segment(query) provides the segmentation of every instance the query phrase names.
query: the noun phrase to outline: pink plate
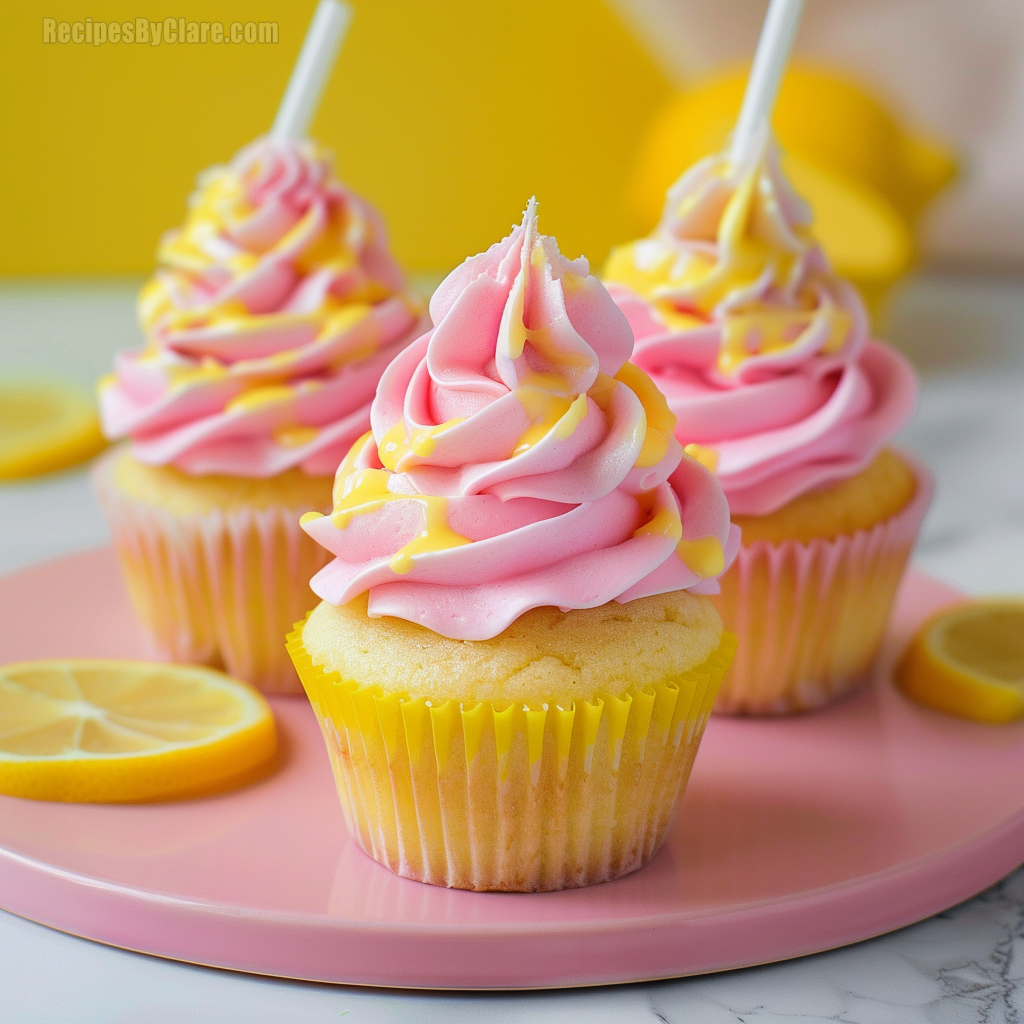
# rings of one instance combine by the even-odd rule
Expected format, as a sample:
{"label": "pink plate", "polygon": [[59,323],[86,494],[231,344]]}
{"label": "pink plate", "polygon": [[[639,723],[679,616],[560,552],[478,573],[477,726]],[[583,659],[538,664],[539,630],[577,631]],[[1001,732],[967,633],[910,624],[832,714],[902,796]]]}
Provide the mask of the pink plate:
{"label": "pink plate", "polygon": [[[948,718],[905,702],[883,672],[865,693],[819,713],[777,721],[713,719],[667,844],[647,868],[621,880],[581,890],[544,894],[483,894],[445,890],[398,878],[360,852],[346,833],[320,736],[304,700],[277,699],[274,705],[289,751],[279,773],[247,789],[205,800],[133,806],[59,805],[0,797],[0,906],[35,921],[101,942],[184,961],[293,978],[372,985],[435,988],[515,988],[571,986],[682,976],[780,960],[865,939],[924,918],[975,894],[1018,866],[1024,852],[1024,724],[991,728]],[[144,653],[109,549],[53,561],[0,581],[0,662],[56,656],[140,657]],[[957,592],[915,573],[903,586],[888,659],[926,614],[957,599]]]}

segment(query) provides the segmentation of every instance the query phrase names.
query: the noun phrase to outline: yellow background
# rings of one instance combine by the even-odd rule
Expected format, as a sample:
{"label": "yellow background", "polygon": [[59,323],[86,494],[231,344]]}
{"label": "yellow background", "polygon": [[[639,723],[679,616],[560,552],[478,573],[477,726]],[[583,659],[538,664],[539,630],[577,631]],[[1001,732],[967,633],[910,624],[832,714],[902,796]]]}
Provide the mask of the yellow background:
{"label": "yellow background", "polygon": [[[672,92],[669,83],[603,0],[354,0],[355,16],[313,128],[313,135],[334,150],[339,177],[380,207],[388,221],[396,255],[412,271],[442,271],[504,236],[534,192],[539,199],[542,231],[556,235],[566,256],[586,255],[599,267],[609,247],[647,229],[630,218],[623,196],[636,147],[650,118]],[[268,130],[315,5],[313,1],[139,0],[3,0],[0,11],[0,275],[139,274],[150,271],[159,234],[181,221],[196,174]],[[121,21],[182,16],[191,21],[277,21],[278,45],[42,44],[42,17],[65,21]]]}

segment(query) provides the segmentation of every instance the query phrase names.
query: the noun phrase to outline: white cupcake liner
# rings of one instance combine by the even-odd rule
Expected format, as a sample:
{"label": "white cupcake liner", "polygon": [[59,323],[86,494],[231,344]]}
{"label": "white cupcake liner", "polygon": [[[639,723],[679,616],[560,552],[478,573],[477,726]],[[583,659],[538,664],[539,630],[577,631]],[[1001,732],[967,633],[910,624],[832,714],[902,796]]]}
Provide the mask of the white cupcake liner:
{"label": "white cupcake liner", "polygon": [[737,654],[723,681],[714,711],[729,714],[772,715],[808,710],[827,704],[855,690],[867,679],[883,639],[899,584],[933,493],[933,480],[928,470],[909,458],[918,485],[914,497],[900,512],[870,529],[828,540],[743,543],[733,567],[720,579],[721,594],[712,598],[721,613],[726,627],[738,636]]}
{"label": "white cupcake liner", "polygon": [[97,462],[92,479],[108,522],[129,595],[154,657],[176,662],[199,663],[218,667],[268,693],[299,694],[303,690],[285,648],[285,639],[294,622],[318,603],[307,582],[332,556],[308,537],[297,523],[303,509],[283,506],[176,515],[125,494],[114,481],[113,462],[123,454],[116,450]]}

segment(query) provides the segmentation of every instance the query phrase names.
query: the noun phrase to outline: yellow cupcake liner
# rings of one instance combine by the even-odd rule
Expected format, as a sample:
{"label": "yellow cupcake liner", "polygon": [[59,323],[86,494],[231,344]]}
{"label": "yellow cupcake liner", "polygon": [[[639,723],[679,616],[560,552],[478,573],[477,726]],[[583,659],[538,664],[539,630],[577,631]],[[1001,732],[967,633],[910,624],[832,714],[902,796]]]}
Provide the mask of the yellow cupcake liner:
{"label": "yellow cupcake liner", "polygon": [[686,783],[720,683],[736,644],[728,633],[707,662],[675,679],[600,694],[568,706],[441,702],[356,683],[315,664],[303,645],[301,621],[286,644],[322,729],[348,829],[365,852],[399,875],[437,885],[477,890],[542,891],[578,887],[612,879],[643,867],[662,845],[676,802]]}
{"label": "yellow cupcake liner", "polygon": [[285,647],[285,638],[295,621],[318,603],[307,582],[332,556],[300,530],[298,509],[285,507],[246,508],[180,515],[132,498],[118,488],[113,478],[113,462],[122,454],[117,450],[100,460],[93,471],[93,483],[105,514],[130,599],[154,656],[176,662],[205,664],[220,668],[268,693],[302,694],[302,688]]}
{"label": "yellow cupcake liner", "polygon": [[810,710],[846,696],[867,681],[885,635],[896,593],[933,492],[932,478],[922,466],[912,462],[917,480],[916,494],[900,512],[870,529],[829,540],[744,543],[732,567],[720,579],[721,594],[712,597],[726,627],[738,636],[736,655],[722,683],[714,711],[727,714],[774,715]]}

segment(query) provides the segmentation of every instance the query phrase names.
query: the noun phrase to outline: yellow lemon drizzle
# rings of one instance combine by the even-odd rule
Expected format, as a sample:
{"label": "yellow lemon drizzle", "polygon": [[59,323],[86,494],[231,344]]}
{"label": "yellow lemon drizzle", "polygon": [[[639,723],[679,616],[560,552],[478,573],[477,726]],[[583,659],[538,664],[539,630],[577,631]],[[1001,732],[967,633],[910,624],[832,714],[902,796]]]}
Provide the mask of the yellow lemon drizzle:
{"label": "yellow lemon drizzle", "polygon": [[[289,231],[271,246],[256,252],[241,249],[226,257],[219,254],[223,246],[211,247],[210,241],[229,235],[232,226],[250,217],[256,208],[246,198],[250,180],[257,180],[263,169],[257,163],[242,178],[232,168],[216,168],[203,176],[182,227],[168,236],[158,249],[159,263],[177,272],[204,274],[212,265],[221,264],[237,275],[252,270],[266,253],[291,249],[309,232],[318,213],[311,207]],[[368,225],[351,208],[342,224],[334,216],[294,255],[295,269],[304,274],[319,269],[330,269],[341,275],[357,270],[357,253],[367,237]],[[174,311],[174,305],[163,282],[158,277],[144,287],[140,300],[141,319],[147,329],[157,318]],[[379,281],[357,279],[355,289],[346,296],[345,305],[352,303],[363,307],[363,316],[368,305],[377,303],[391,296],[392,290]],[[226,303],[223,308],[192,310],[181,314],[194,319],[198,311],[211,322],[227,322],[235,318],[249,318],[252,314],[238,303]],[[328,295],[313,317],[320,320],[339,301]],[[316,150],[313,158],[323,160],[322,151]]]}
{"label": "yellow lemon drizzle", "polygon": [[364,448],[368,440],[372,440],[372,431],[367,431],[350,448],[336,471],[332,491],[332,505],[340,501],[345,492],[345,486],[350,475],[355,471],[357,458]]}
{"label": "yellow lemon drizzle", "polygon": [[657,305],[662,320],[669,329],[680,331],[687,331],[706,326],[710,321],[679,309],[669,302],[661,301]]}
{"label": "yellow lemon drizzle", "polygon": [[673,436],[676,425],[676,418],[669,408],[665,399],[648,376],[639,367],[627,362],[620,368],[615,378],[633,391],[643,406],[646,417],[646,429],[642,446],[635,465],[642,468],[656,465],[666,456],[669,441]]}
{"label": "yellow lemon drizzle", "polygon": [[338,529],[345,529],[353,516],[375,512],[391,501],[416,501],[422,506],[425,516],[424,528],[393,555],[388,565],[396,574],[405,575],[413,568],[413,557],[418,554],[449,549],[470,543],[469,539],[454,532],[448,525],[446,514],[446,499],[440,496],[413,494],[397,494],[389,491],[387,485],[391,475],[387,470],[363,469],[355,472],[346,479],[342,496],[336,502],[331,516],[332,522]]}
{"label": "yellow lemon drizzle", "polygon": [[649,535],[658,535],[667,537],[678,544],[682,535],[682,527],[678,512],[670,508],[661,508],[657,512],[653,512],[653,492],[645,492],[637,496],[648,518],[633,534],[634,537]]}
{"label": "yellow lemon drizzle", "polygon": [[[813,311],[778,309],[761,309],[750,313],[728,314],[724,318],[721,349],[718,360],[719,369],[724,373],[731,372],[747,358],[754,354],[766,355],[785,351],[810,327],[817,314]],[[844,310],[835,307],[826,314],[828,321],[828,338],[820,350],[827,353],[838,351],[843,345],[851,326],[850,315]]]}
{"label": "yellow lemon drizzle", "polygon": [[430,427],[420,428],[414,431],[411,441],[401,420],[386,432],[378,447],[378,454],[383,467],[395,472],[403,459],[411,453],[421,458],[427,458],[434,450],[439,436],[459,423],[464,422],[464,418],[454,418],[441,424]]}
{"label": "yellow lemon drizzle", "polygon": [[718,452],[713,447],[700,445],[695,443],[689,443],[684,448],[684,452],[700,463],[712,473],[716,471],[719,459]]}
{"label": "yellow lemon drizzle", "polygon": [[177,311],[168,320],[169,327],[174,330],[186,330],[190,328],[218,325],[220,326],[240,323],[251,316],[247,307],[240,300],[228,300],[215,305]]}
{"label": "yellow lemon drizzle", "polygon": [[702,578],[711,578],[719,576],[725,569],[724,549],[718,539],[712,535],[692,540],[683,538],[678,541],[676,548],[677,555],[685,565]]}
{"label": "yellow lemon drizzle", "polygon": [[574,399],[564,398],[534,385],[526,385],[516,389],[515,393],[526,412],[535,422],[521,435],[511,455],[516,456],[527,451],[553,431],[556,438],[560,440],[568,439],[588,413],[587,394],[579,395]]}
{"label": "yellow lemon drizzle", "polygon": [[[695,313],[710,317],[720,302],[757,282],[768,269],[776,286],[790,286],[802,255],[813,242],[807,227],[792,228],[792,238],[777,237],[764,226],[782,218],[763,169],[759,166],[743,176],[726,206],[717,229],[717,256],[695,251],[682,257],[666,244],[662,250],[655,239],[615,249],[606,266],[605,278],[625,285],[656,305],[663,321],[673,329],[688,330],[708,322]],[[852,325],[848,312],[838,308],[814,308],[815,300],[808,294],[800,298],[805,308],[782,308],[751,304],[721,313],[723,331],[717,366],[722,373],[732,373],[750,356],[782,352],[791,347],[819,316],[827,319],[827,339],[821,351],[833,352],[842,347]],[[679,292],[683,291],[695,310],[679,309]],[[724,160],[719,173],[724,176],[732,170]],[[697,195],[685,197],[691,204],[701,198]]]}
{"label": "yellow lemon drizzle", "polygon": [[250,412],[265,406],[281,402],[295,397],[295,389],[287,385],[269,385],[269,386],[253,388],[231,400],[226,407],[226,412]]}
{"label": "yellow lemon drizzle", "polygon": [[646,491],[636,496],[645,515],[645,522],[633,532],[633,536],[656,535],[668,537],[675,543],[677,555],[686,566],[702,578],[716,577],[724,571],[725,565],[724,551],[720,542],[712,535],[693,540],[683,539],[681,522],[677,509],[663,507],[655,511],[655,491]]}
{"label": "yellow lemon drizzle", "polygon": [[320,433],[318,428],[310,426],[295,425],[277,430],[274,434],[275,441],[285,447],[294,448],[301,447],[313,441]]}
{"label": "yellow lemon drizzle", "polygon": [[228,369],[214,358],[208,356],[202,358],[198,364],[192,365],[170,364],[167,368],[167,372],[172,389],[182,389],[197,384],[222,378],[228,376]]}
{"label": "yellow lemon drizzle", "polygon": [[367,303],[358,302],[345,306],[330,313],[325,322],[323,332],[332,334],[341,333],[350,329],[370,314],[372,310]]}

